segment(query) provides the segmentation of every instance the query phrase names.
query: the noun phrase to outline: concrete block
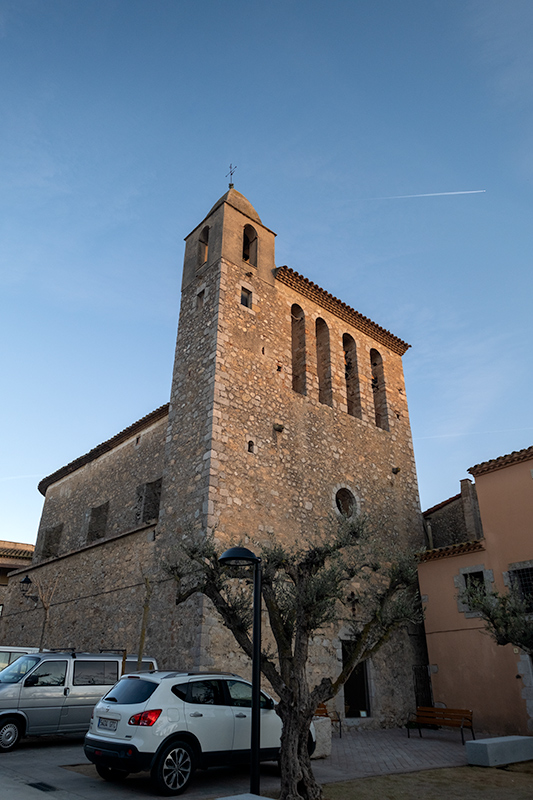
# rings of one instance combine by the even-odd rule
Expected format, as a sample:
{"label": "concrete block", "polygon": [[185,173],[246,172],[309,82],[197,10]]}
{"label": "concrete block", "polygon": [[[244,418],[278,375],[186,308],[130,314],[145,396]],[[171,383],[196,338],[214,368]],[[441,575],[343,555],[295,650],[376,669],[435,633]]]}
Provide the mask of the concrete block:
{"label": "concrete block", "polygon": [[489,766],[497,766],[524,761],[533,760],[533,737],[527,736],[506,736],[487,739],[466,741],[466,750],[467,760],[470,765]]}
{"label": "concrete block", "polygon": [[312,757],[314,759],[330,757],[331,753],[331,748],[332,726],[331,720],[327,717],[315,717],[313,721],[316,737],[316,747]]}

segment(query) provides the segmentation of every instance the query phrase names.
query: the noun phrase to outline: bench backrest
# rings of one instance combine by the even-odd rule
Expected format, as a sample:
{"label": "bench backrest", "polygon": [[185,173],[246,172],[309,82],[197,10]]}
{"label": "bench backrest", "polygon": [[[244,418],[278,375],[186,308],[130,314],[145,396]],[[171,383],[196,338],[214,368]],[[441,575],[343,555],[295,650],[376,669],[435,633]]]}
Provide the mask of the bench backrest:
{"label": "bench backrest", "polygon": [[473,715],[473,710],[465,709],[435,708],[437,707],[417,707],[416,715],[419,720],[427,719],[428,723],[442,721],[452,721],[472,723]]}

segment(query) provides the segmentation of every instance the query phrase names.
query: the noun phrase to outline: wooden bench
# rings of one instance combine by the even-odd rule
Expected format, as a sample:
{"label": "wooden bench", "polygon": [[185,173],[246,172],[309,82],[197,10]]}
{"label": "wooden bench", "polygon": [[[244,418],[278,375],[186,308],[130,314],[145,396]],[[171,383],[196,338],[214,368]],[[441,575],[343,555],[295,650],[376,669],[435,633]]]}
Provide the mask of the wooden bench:
{"label": "wooden bench", "polygon": [[472,733],[472,738],[475,739],[475,734],[473,726],[473,710],[429,707],[417,707],[416,713],[411,713],[407,725],[408,736],[410,739],[410,728],[416,726],[418,727],[420,737],[422,736],[421,731],[421,725],[457,727],[461,730],[462,743],[464,744],[464,729],[469,728]]}
{"label": "wooden bench", "polygon": [[340,716],[337,711],[330,712],[327,707],[324,703],[320,703],[316,710],[314,714],[315,717],[326,717],[330,719],[333,724],[338,724],[339,728],[339,735],[342,739],[342,724]]}

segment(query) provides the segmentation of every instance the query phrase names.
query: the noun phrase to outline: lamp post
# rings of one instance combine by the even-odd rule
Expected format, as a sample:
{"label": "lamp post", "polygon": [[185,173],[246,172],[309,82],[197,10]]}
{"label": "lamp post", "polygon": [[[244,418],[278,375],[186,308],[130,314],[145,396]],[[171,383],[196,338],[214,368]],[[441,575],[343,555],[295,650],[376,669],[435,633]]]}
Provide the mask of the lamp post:
{"label": "lamp post", "polygon": [[232,547],[219,557],[219,564],[230,566],[254,566],[253,617],[252,662],[252,699],[251,722],[251,756],[250,779],[250,793],[259,796],[260,792],[260,679],[261,671],[260,667],[261,657],[261,582],[262,578],[261,559],[248,549],[241,547]]}
{"label": "lamp post", "polygon": [[37,603],[39,599],[38,595],[33,595],[29,594],[34,585],[32,581],[26,573],[26,577],[22,579],[19,584],[22,597],[23,597]]}

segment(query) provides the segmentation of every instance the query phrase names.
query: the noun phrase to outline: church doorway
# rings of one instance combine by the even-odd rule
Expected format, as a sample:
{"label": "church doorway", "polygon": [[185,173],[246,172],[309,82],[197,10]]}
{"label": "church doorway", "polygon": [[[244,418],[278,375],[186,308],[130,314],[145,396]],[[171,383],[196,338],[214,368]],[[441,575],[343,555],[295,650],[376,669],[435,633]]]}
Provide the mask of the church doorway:
{"label": "church doorway", "polygon": [[[367,661],[363,661],[356,666],[349,678],[344,686],[345,718],[364,717],[370,717],[371,711],[369,693],[368,666]],[[348,641],[342,641],[342,655],[343,665],[345,664],[355,643]]]}

